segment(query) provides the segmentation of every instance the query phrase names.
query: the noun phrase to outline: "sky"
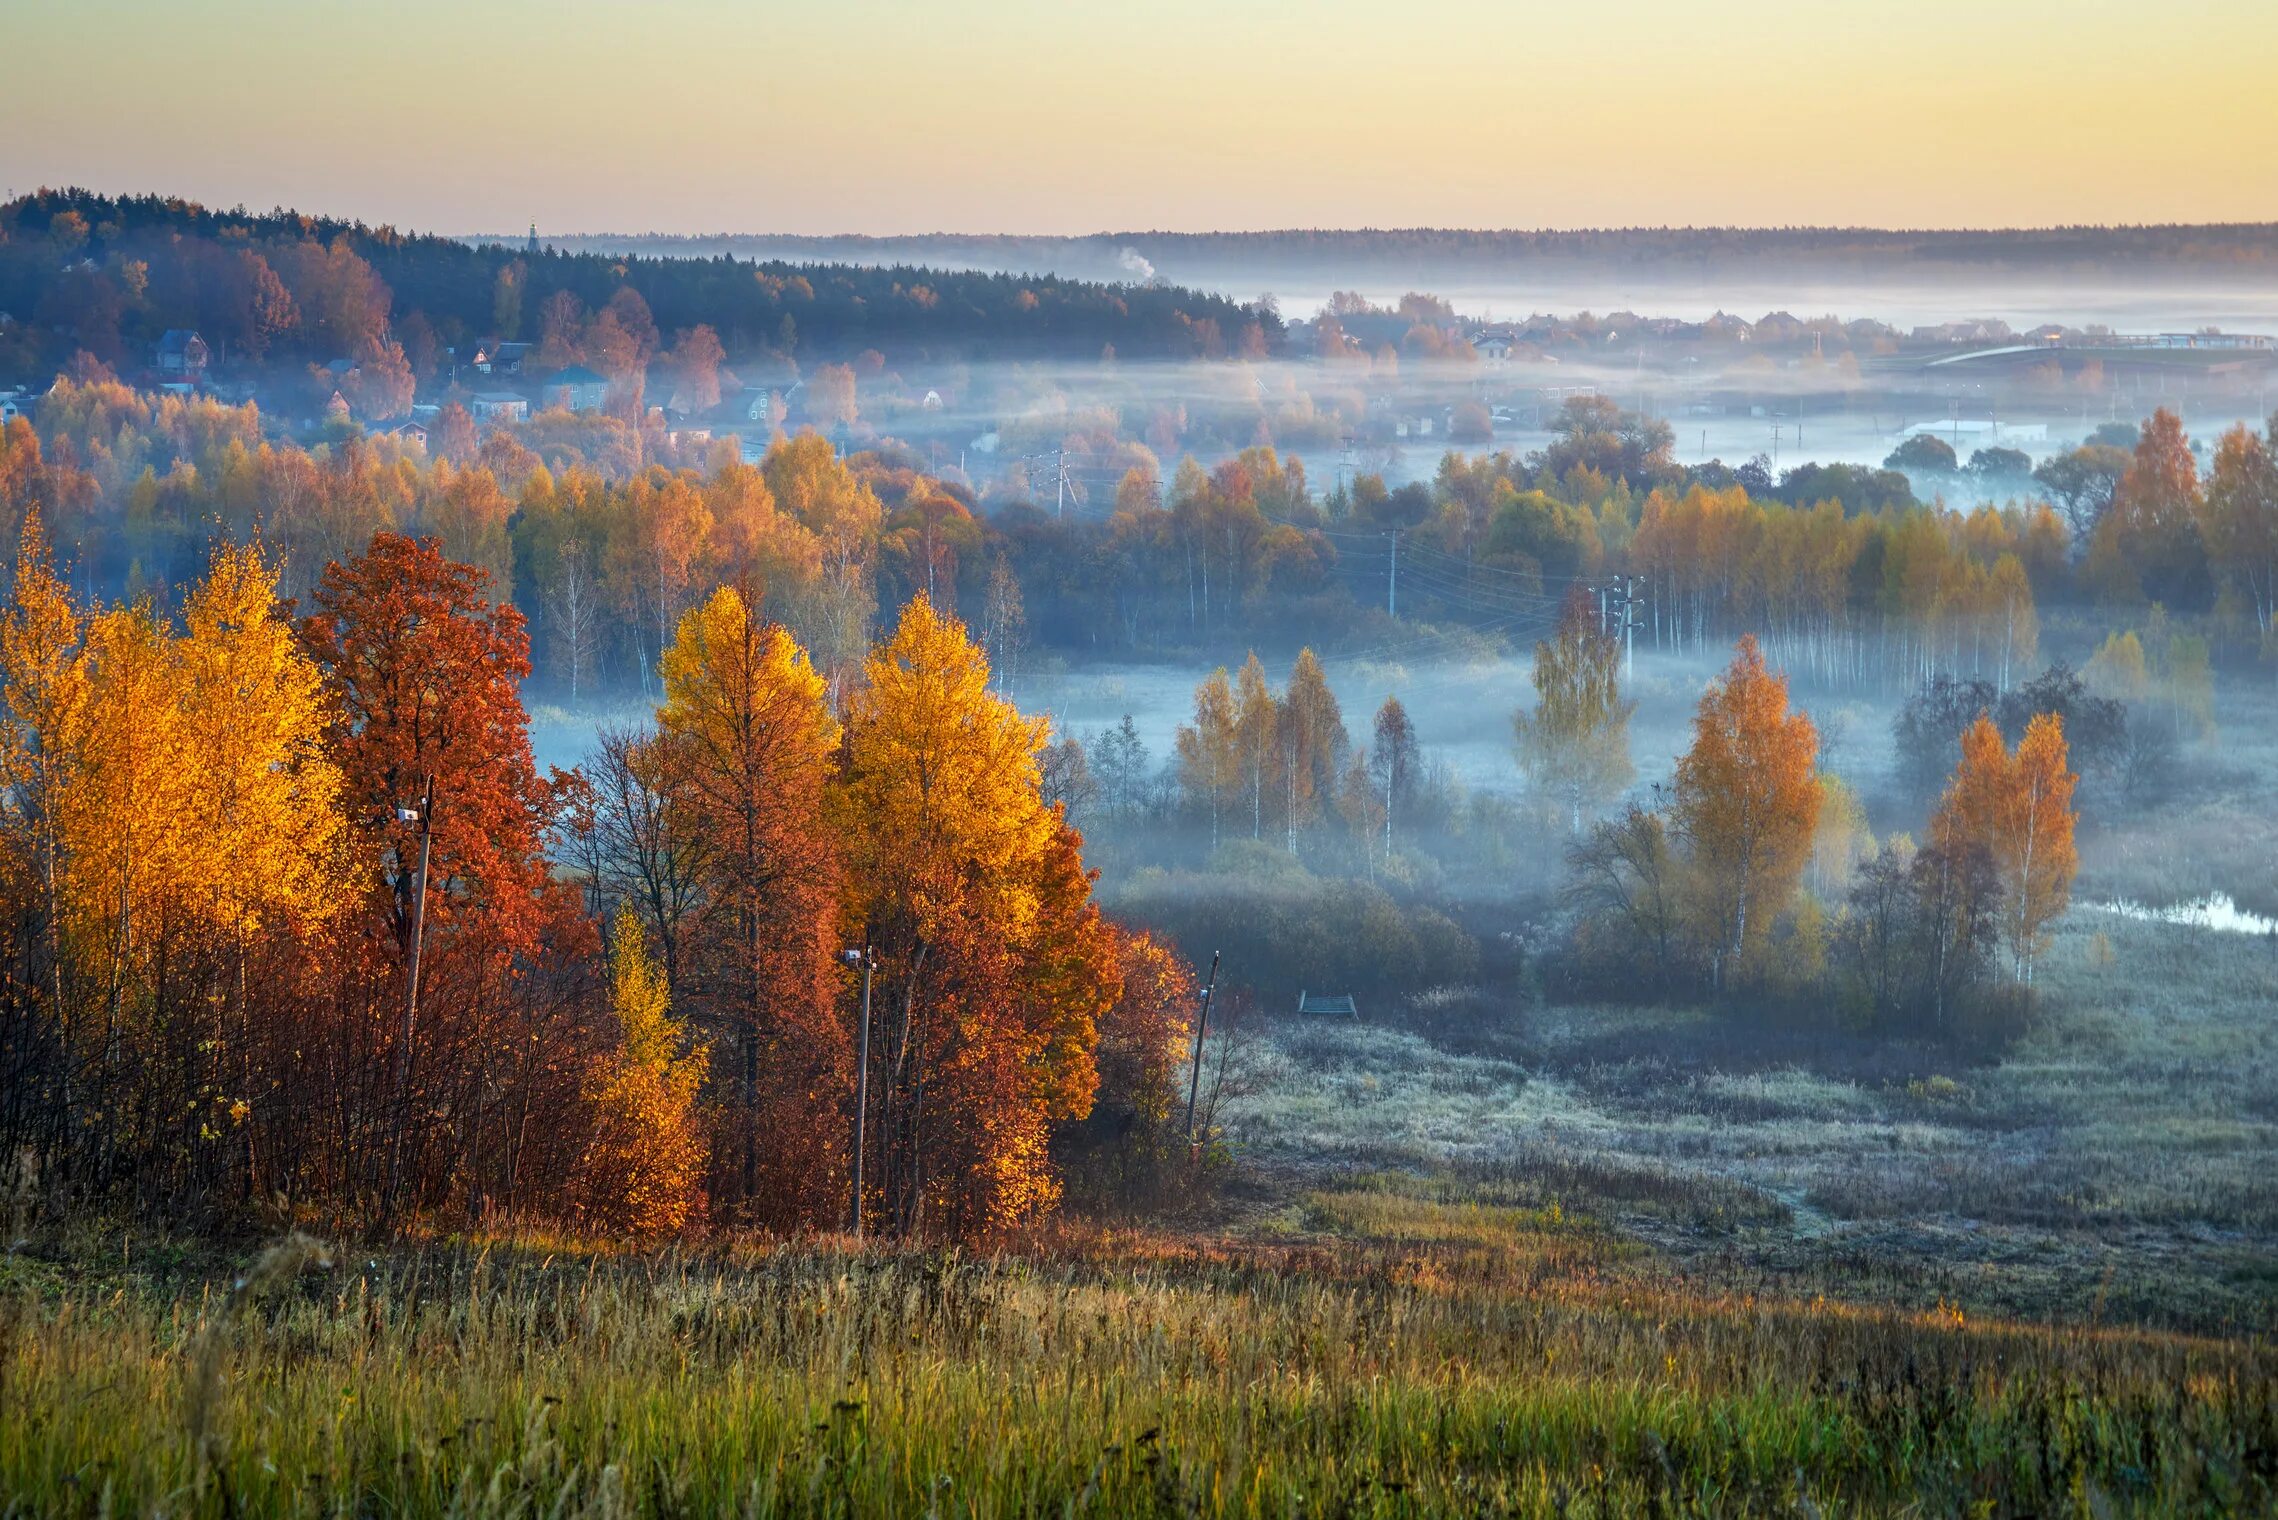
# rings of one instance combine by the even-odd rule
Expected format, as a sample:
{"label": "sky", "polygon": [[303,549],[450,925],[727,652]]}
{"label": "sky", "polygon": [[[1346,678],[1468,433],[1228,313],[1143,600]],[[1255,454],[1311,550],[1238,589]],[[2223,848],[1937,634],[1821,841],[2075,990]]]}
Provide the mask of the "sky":
{"label": "sky", "polygon": [[2278,219],[2278,5],[2262,0],[1621,0],[1161,0],[1115,5],[1047,0],[651,0],[408,0],[385,6],[245,0],[0,0],[0,193],[63,184],[340,215],[431,231],[891,233],[1231,230],[1305,226],[1856,225],[1934,227]]}

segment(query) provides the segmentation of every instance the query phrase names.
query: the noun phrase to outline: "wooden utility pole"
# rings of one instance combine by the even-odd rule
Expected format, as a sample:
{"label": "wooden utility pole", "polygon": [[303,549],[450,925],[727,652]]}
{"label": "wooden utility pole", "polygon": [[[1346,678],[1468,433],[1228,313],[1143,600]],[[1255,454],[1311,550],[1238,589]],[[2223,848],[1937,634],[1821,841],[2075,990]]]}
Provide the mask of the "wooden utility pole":
{"label": "wooden utility pole", "polygon": [[870,1060],[873,954],[869,945],[842,953],[842,959],[861,966],[862,984],[852,1179],[852,1235],[860,1242],[864,1229],[864,1161],[866,1146],[867,1089]]}
{"label": "wooden utility pole", "polygon": [[1221,953],[1214,951],[1211,966],[1199,1011],[1193,1053],[1190,1083],[1190,1096],[1186,1127],[1189,1140],[1193,1141],[1199,1090],[1200,1067],[1208,1020]]}
{"label": "wooden utility pole", "polygon": [[[430,865],[435,789],[435,773],[429,772],[424,776],[422,794],[415,813],[419,829],[419,848],[414,887],[405,1008],[402,1023],[395,1082],[397,1111],[389,1171],[388,1199],[391,1209],[400,1183],[402,1153],[409,1124],[410,1079],[418,1016],[424,933],[424,918]],[[407,809],[397,808],[397,819],[406,822]]]}

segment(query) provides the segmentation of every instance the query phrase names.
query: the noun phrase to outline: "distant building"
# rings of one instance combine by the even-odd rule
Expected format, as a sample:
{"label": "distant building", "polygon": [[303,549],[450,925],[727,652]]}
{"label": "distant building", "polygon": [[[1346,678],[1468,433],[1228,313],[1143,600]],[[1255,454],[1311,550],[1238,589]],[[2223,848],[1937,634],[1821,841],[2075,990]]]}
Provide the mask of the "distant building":
{"label": "distant building", "polygon": [[559,408],[575,412],[599,411],[606,404],[610,383],[605,377],[582,365],[562,370],[547,379],[541,390],[541,402],[545,409]]}
{"label": "distant building", "polygon": [[1490,332],[1479,335],[1472,340],[1472,347],[1481,359],[1492,365],[1499,366],[1507,361],[1514,345],[1511,337],[1507,333]]}
{"label": "distant building", "polygon": [[194,381],[202,378],[210,360],[210,350],[195,330],[168,329],[154,346],[153,365],[161,376]]}
{"label": "distant building", "polygon": [[516,423],[528,420],[529,401],[519,393],[494,391],[473,393],[468,399],[468,412],[478,423]]}
{"label": "distant building", "polygon": [[2046,443],[2049,426],[2045,423],[2005,423],[1991,419],[1954,419],[1950,418],[1913,423],[1904,428],[1898,436],[1902,439],[1922,435],[1936,436],[1960,448],[1968,445],[1986,446],[1992,444]]}
{"label": "distant building", "polygon": [[0,426],[19,416],[27,415],[28,398],[21,391],[12,390],[0,393]]}
{"label": "distant building", "polygon": [[534,344],[493,340],[486,340],[476,346],[468,360],[469,367],[484,375],[519,375]]}
{"label": "distant building", "polygon": [[428,446],[429,430],[423,422],[416,420],[407,420],[383,426],[373,431],[375,436],[389,436],[394,438],[407,449],[424,454]]}
{"label": "distant building", "polygon": [[1297,1011],[1302,1016],[1328,1016],[1357,1017],[1357,1004],[1351,995],[1324,995],[1301,991]]}
{"label": "distant building", "polygon": [[2007,340],[2013,335],[2006,323],[1999,321],[1956,321],[1930,326],[1916,326],[1910,335],[1913,341],[1956,344]]}

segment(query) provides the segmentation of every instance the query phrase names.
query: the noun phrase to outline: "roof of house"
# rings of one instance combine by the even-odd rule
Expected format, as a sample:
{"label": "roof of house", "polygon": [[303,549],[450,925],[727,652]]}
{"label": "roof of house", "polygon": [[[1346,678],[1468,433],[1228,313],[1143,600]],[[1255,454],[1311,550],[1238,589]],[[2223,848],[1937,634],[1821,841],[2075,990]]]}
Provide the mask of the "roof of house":
{"label": "roof of house", "polygon": [[1354,998],[1349,995],[1318,995],[1301,991],[1298,1010],[1301,1015],[1334,1015],[1357,1016],[1357,1009]]}
{"label": "roof of house", "polygon": [[547,381],[547,385],[604,385],[608,383],[605,377],[585,366],[574,365],[555,373]]}
{"label": "roof of house", "polygon": [[196,331],[183,329],[168,329],[163,334],[157,344],[158,351],[163,354],[175,354],[184,353],[192,343],[204,344]]}
{"label": "roof of house", "polygon": [[495,405],[506,404],[527,405],[527,398],[515,392],[491,391],[474,393],[470,399],[476,402]]}

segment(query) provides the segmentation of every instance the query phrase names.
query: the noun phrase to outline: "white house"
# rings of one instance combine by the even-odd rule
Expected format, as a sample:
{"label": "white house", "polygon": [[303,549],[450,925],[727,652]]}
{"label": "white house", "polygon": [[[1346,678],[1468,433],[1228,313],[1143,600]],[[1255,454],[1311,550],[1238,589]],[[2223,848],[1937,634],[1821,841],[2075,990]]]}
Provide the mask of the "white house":
{"label": "white house", "polygon": [[513,392],[477,392],[468,398],[468,411],[477,422],[491,423],[527,421],[529,413],[529,403],[525,397]]}

